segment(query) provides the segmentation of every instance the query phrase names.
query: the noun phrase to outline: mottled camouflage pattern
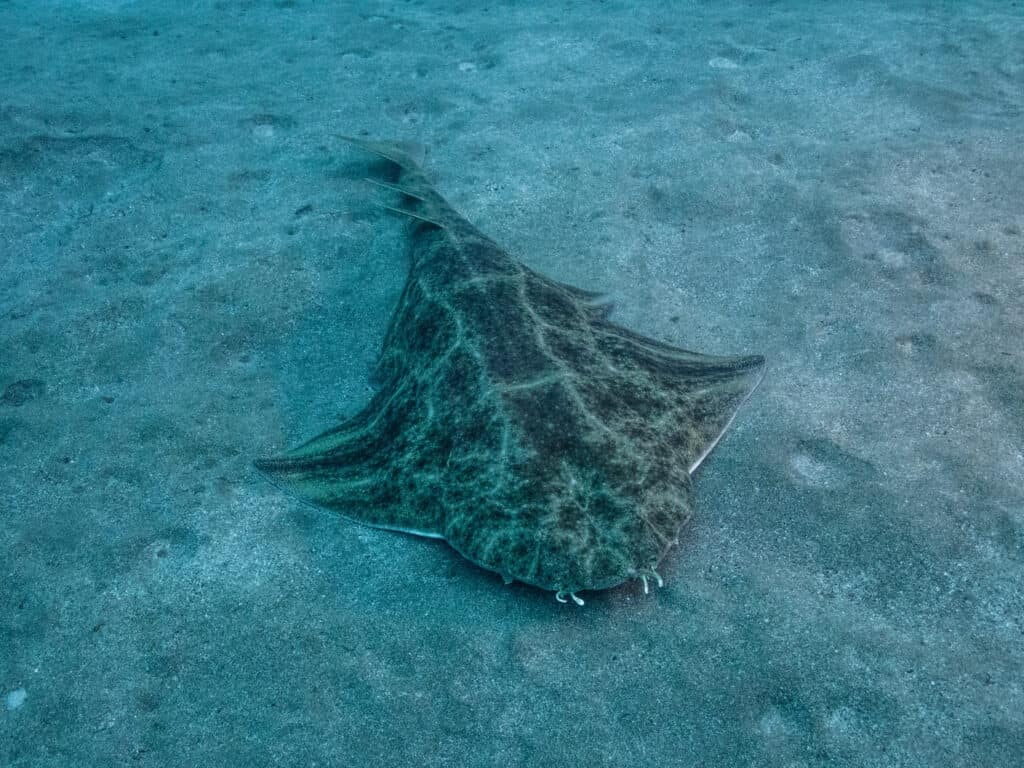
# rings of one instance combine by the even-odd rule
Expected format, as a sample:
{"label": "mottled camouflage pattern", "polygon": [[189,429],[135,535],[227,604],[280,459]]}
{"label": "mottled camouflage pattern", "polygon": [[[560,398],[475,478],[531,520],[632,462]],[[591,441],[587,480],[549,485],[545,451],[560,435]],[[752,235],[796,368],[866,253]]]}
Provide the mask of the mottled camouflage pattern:
{"label": "mottled camouflage pattern", "polygon": [[443,538],[464,557],[507,578],[562,592],[607,588],[652,573],[692,513],[690,472],[710,450],[761,376],[763,357],[714,357],[686,351],[638,335],[609,321],[597,294],[561,284],[530,270],[462,218],[432,187],[415,161],[397,145],[349,139],[386,160],[393,177],[384,185],[402,195],[402,212],[413,216],[411,270],[385,339],[377,373],[379,391],[358,415],[278,458],[257,462],[275,481],[302,498],[369,525]]}

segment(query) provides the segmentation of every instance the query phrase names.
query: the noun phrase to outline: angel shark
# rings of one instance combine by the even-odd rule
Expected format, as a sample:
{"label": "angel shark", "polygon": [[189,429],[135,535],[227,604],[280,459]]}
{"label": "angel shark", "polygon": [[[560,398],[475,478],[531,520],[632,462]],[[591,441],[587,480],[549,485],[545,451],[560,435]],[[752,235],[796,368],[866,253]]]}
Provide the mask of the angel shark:
{"label": "angel shark", "polygon": [[577,592],[610,588],[632,579],[662,581],[656,570],[693,512],[691,474],[711,451],[764,374],[763,356],[718,357],[687,351],[650,339],[612,322],[599,294],[555,281],[528,268],[466,220],[435,190],[407,145],[341,137],[382,159],[386,178],[376,181],[403,200],[394,210],[411,218],[411,262],[404,288],[387,331],[376,372],[377,392],[359,414],[280,456],[255,462],[275,483],[301,498],[371,526],[442,539],[468,560],[511,581],[519,580],[583,604]]}

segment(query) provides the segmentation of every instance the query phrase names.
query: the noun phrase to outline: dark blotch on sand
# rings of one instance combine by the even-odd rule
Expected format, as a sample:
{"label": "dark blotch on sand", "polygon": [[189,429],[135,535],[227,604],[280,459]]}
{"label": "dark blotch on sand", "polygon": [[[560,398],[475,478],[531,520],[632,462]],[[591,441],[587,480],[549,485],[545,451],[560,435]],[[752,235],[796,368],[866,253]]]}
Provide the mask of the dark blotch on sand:
{"label": "dark blotch on sand", "polygon": [[21,379],[10,384],[4,389],[3,394],[0,398],[0,404],[12,406],[20,406],[43,395],[45,391],[45,384],[42,380],[34,379]]}

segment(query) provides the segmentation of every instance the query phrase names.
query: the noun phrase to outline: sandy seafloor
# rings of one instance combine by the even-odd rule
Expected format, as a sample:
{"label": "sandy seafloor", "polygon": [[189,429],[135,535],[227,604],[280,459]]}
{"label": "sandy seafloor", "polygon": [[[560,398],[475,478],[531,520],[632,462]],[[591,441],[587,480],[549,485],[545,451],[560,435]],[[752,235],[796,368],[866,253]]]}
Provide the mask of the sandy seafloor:
{"label": "sandy seafloor", "polygon": [[[0,2],[0,766],[1020,766],[1024,760],[1024,358],[1024,2],[310,2]],[[610,293],[619,323],[656,338],[709,353],[765,353],[769,375],[696,477],[697,516],[662,570],[666,587],[646,596],[636,582],[568,605],[474,567],[441,543],[363,528],[286,497],[251,470],[251,461],[312,436],[368,401],[369,373],[405,274],[404,225],[375,206],[387,194],[359,183],[364,161],[332,136],[339,131],[422,141],[439,188],[471,220],[530,266],[558,279]]]}

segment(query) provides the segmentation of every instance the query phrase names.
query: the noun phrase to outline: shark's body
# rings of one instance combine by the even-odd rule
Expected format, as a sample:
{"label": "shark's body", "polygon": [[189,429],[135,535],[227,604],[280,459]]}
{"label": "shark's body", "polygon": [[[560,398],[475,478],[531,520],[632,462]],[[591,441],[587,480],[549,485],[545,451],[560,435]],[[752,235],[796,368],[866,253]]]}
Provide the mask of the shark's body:
{"label": "shark's body", "polygon": [[711,450],[760,379],[765,361],[760,356],[716,357],[690,352],[641,336],[607,320],[608,306],[595,302],[599,295],[560,283],[532,271],[466,221],[433,189],[416,161],[397,144],[348,139],[387,160],[392,178],[382,184],[404,196],[402,212],[416,218],[409,276],[386,335],[377,371],[379,390],[360,414],[281,456],[256,465],[297,496],[369,525],[444,539],[468,560],[504,576],[563,594],[615,586],[631,578],[657,577],[655,569],[692,513],[690,474]]}

